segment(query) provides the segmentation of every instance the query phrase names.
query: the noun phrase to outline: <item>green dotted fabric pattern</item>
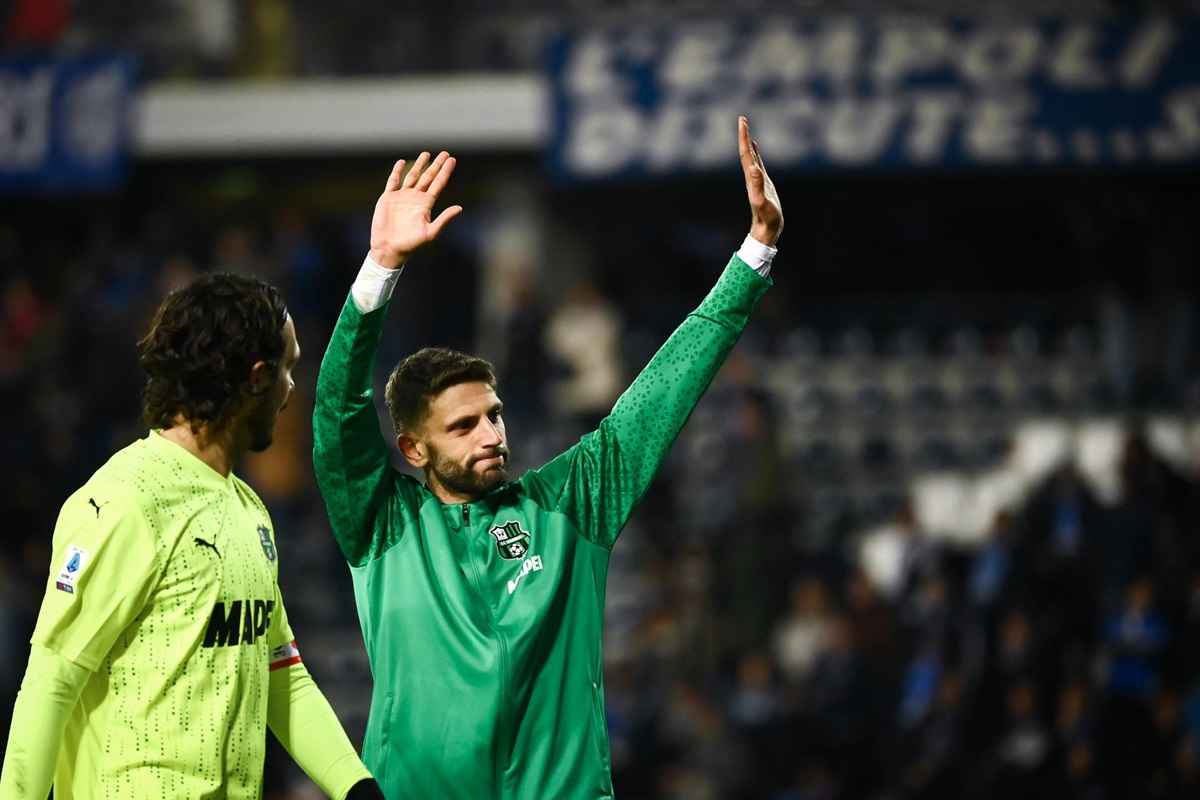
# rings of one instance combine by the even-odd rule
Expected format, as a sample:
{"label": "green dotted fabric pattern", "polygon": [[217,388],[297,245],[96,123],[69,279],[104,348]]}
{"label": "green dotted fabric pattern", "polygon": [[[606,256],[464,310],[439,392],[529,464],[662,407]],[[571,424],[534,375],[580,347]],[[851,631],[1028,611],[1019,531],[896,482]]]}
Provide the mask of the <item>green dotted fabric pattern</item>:
{"label": "green dotted fabric pattern", "polygon": [[324,355],[318,376],[313,418],[313,468],[336,541],[350,566],[359,566],[393,545],[402,535],[412,517],[390,519],[388,513],[394,493],[400,493],[406,501],[413,502],[417,492],[392,468],[390,451],[376,411],[372,382],[375,352],[381,336],[389,304],[363,315],[348,295]]}
{"label": "green dotted fabric pattern", "polygon": [[[276,587],[278,559],[268,560],[257,527],[271,525],[266,509],[251,489],[233,475],[226,481],[179,447],[153,434],[115,454],[64,507],[60,530],[72,504],[81,504],[80,514],[97,516],[88,504],[90,496],[129,497],[125,512],[138,522],[111,531],[112,541],[96,541],[89,585],[82,592],[105,591],[102,580],[129,598],[130,618],[116,621],[120,628],[86,688],[66,731],[56,779],[56,798],[157,799],[207,796],[256,800],[260,797],[266,732],[270,648],[291,638]],[[276,602],[269,629],[247,645],[203,647],[214,606],[257,600]],[[63,635],[102,636],[97,630],[115,621],[94,621],[82,613]],[[153,543],[153,559],[141,554],[147,533]],[[84,534],[57,531],[55,541]]]}
{"label": "green dotted fabric pattern", "polygon": [[[686,419],[733,346],[768,282],[734,257],[704,302],[681,324],[595,432],[545,466],[469,505],[444,505],[412,479],[393,472],[372,401],[369,378],[385,310],[363,315],[347,300],[322,361],[314,414],[314,466],[336,538],[351,564],[360,623],[376,683],[363,758],[391,797],[542,797],[611,796],[608,743],[598,705],[602,701],[601,644],[607,549],[654,475]],[[489,529],[515,520],[529,532],[535,548],[523,565],[499,555]],[[518,578],[535,555],[538,570]]]}

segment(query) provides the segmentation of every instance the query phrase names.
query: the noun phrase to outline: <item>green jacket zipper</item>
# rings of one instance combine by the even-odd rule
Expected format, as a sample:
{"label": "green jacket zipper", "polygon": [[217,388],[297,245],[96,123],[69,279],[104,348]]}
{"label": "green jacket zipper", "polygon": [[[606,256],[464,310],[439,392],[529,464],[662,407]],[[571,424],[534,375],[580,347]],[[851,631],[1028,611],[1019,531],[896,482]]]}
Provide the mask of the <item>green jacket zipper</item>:
{"label": "green jacket zipper", "polygon": [[[495,613],[482,590],[483,582],[470,549],[470,505],[462,504],[462,515],[464,530],[468,538],[467,555],[477,593],[484,601],[489,626],[497,642],[500,667],[501,685],[505,712],[501,721],[503,728],[506,732],[511,730],[515,712],[512,706],[512,697],[508,646],[496,623]],[[496,784],[503,793],[504,779],[508,759],[506,755],[504,759],[496,758]],[[507,736],[500,736],[497,741],[502,744],[508,741]]]}

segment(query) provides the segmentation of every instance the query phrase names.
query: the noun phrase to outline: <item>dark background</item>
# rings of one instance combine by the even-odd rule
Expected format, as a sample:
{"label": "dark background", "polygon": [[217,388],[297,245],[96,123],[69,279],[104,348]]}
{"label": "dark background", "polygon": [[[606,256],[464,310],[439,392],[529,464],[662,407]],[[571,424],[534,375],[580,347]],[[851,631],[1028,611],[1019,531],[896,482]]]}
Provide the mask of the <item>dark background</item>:
{"label": "dark background", "polygon": [[[1197,526],[1196,202],[1200,171],[1178,168],[1146,171],[777,174],[787,220],[771,290],[613,554],[606,639],[607,700],[619,796],[677,798],[1194,797],[1200,780],[1200,555]],[[309,466],[312,386],[327,337],[367,247],[370,211],[392,161],[415,153],[361,152],[335,157],[135,161],[126,185],[110,193],[0,196],[0,460],[8,476],[0,493],[0,717],[11,711],[49,563],[49,539],[60,502],[113,452],[142,434],[134,345],[163,294],[200,272],[220,268],[260,274],[285,290],[303,349],[296,399],[282,418],[275,446],[240,470],[269,504],[279,533],[284,595],[308,665],[357,741],[366,722],[368,676],[348,578],[331,539]],[[739,173],[571,188],[546,178],[539,155],[465,151],[446,199],[467,211],[402,277],[379,361],[380,378],[401,355],[431,342],[480,352],[497,361],[517,466],[537,465],[585,431],[711,284],[748,227]],[[98,42],[139,53],[147,82],[491,70],[505,74],[536,68],[536,40],[553,26],[668,11],[659,4],[444,3],[379,19],[375,4],[341,3],[345,13],[329,21],[316,3],[231,2],[237,24],[226,52],[192,52],[169,3],[43,3],[63,14],[40,39],[19,27],[27,3],[0,3],[0,19],[9,19],[6,52],[66,52]],[[1015,470],[1031,419],[1065,430],[1074,455],[1033,476],[981,524],[964,511],[959,531],[930,515],[920,481],[935,474],[977,485]],[[271,751],[265,785],[272,798],[313,796],[285,753]],[[1077,4],[1035,11],[1104,15],[1189,10],[1185,4]],[[570,402],[557,390],[588,363],[617,376]],[[1099,468],[1084,454],[1096,425],[1109,430],[1110,452]],[[567,340],[582,329],[598,343],[589,362]],[[874,14],[882,5],[844,3],[818,11]],[[933,13],[963,10],[932,3],[904,7]],[[375,22],[383,33],[364,44],[360,32]]]}

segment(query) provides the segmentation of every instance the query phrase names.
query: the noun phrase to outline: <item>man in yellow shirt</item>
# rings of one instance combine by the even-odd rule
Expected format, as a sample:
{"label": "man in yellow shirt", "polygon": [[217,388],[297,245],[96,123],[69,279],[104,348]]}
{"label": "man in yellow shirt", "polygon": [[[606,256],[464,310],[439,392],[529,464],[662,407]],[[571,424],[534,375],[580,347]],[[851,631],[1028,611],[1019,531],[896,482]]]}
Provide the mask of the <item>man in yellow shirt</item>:
{"label": "man in yellow shirt", "polygon": [[279,554],[271,518],[255,492],[232,472],[241,454],[268,448],[279,412],[286,406],[294,385],[290,374],[300,356],[294,325],[278,292],[263,281],[220,273],[200,279],[166,298],[138,350],[147,378],[143,405],[148,435],[119,451],[63,504],[54,533],[52,563],[0,775],[0,800],[45,799],[53,781],[56,800],[103,798],[260,798],[267,726],[311,778],[334,799],[382,796],[303,663],[277,585]]}

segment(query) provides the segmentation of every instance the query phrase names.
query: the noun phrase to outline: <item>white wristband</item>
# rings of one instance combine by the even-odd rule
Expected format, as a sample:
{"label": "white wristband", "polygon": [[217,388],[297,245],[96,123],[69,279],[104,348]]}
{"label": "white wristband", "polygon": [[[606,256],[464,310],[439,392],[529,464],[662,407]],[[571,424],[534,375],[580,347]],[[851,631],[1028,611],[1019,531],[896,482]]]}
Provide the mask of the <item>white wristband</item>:
{"label": "white wristband", "polygon": [[396,283],[403,269],[403,265],[395,269],[388,269],[379,265],[368,255],[365,259],[356,279],[351,288],[351,294],[356,306],[360,312],[366,314],[381,307],[390,300]]}
{"label": "white wristband", "polygon": [[762,243],[748,235],[737,252],[739,258],[763,277],[767,277],[770,273],[772,261],[778,251],[778,248]]}

